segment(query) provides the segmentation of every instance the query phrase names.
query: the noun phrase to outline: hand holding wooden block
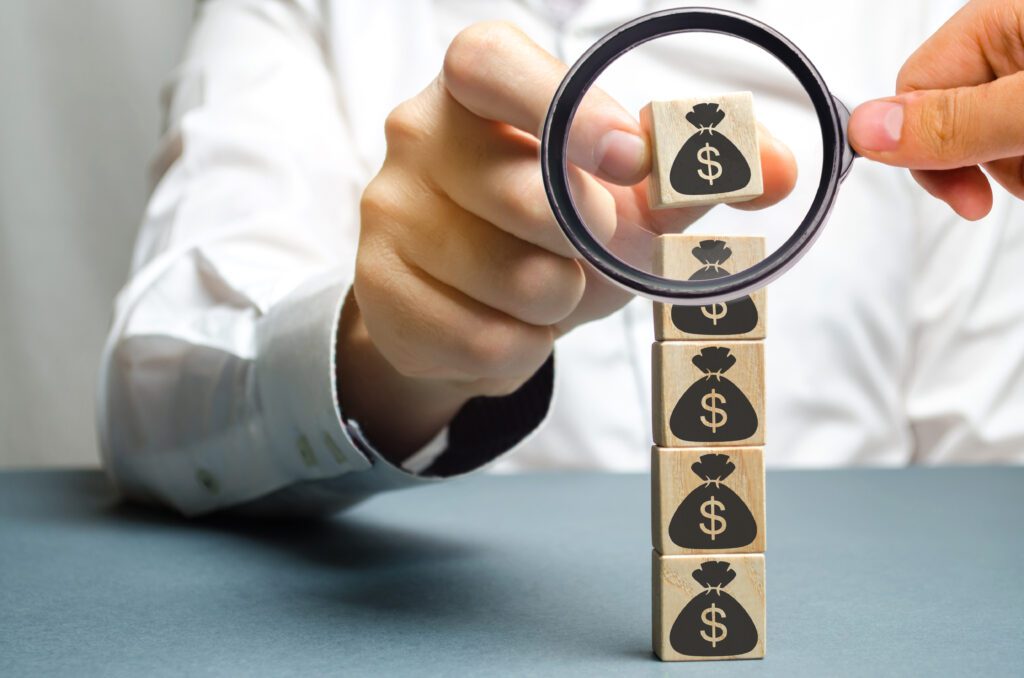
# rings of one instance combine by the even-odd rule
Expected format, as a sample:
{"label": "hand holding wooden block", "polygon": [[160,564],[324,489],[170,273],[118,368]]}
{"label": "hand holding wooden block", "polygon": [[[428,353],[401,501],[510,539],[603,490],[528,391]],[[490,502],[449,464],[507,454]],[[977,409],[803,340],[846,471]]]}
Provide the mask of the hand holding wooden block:
{"label": "hand holding wooden block", "polygon": [[[765,258],[765,242],[762,236],[734,236],[662,235],[655,241],[654,270],[655,275],[677,280],[707,280],[726,276],[748,269]],[[766,314],[766,293],[762,288],[747,296],[706,306],[676,306],[658,303],[654,304],[655,336],[657,340],[686,340],[713,337],[725,339],[765,339]]]}
{"label": "hand holding wooden block", "polygon": [[641,124],[649,136],[653,153],[652,171],[649,181],[648,198],[651,209],[673,208],[745,201],[763,195],[763,185],[756,125],[753,111],[752,96],[748,91],[732,94],[650,103],[640,112]]}

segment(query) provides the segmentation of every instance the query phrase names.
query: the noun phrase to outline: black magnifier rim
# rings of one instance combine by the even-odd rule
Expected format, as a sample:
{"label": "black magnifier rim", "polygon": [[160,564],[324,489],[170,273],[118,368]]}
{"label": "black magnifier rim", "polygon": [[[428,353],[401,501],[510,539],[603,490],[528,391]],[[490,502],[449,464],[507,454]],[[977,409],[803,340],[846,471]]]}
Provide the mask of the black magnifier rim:
{"label": "black magnifier rim", "polygon": [[[835,101],[821,76],[811,62],[791,41],[774,29],[745,15],[713,8],[688,7],[671,9],[646,15],[620,26],[599,40],[571,68],[562,82],[548,110],[542,134],[541,155],[542,175],[551,208],[565,235],[583,257],[609,279],[638,294],[661,302],[693,305],[702,305],[748,294],[781,275],[806,252],[820,233],[835,200],[842,174],[842,150],[846,142]],[[575,205],[568,182],[567,161],[568,134],[577,109],[584,95],[608,65],[631,49],[662,36],[687,32],[708,32],[733,36],[757,45],[775,57],[793,73],[808,94],[817,115],[822,136],[823,161],[821,177],[810,208],[795,232],[767,258],[743,271],[710,280],[687,281],[664,278],[631,266],[609,252],[589,231]]]}

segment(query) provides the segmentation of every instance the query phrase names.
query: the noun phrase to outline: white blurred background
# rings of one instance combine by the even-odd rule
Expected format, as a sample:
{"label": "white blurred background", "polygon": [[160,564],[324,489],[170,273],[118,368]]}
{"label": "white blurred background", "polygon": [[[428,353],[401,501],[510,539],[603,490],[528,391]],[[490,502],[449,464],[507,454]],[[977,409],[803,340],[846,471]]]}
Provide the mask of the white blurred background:
{"label": "white blurred background", "polygon": [[191,1],[138,2],[134,0],[3,0],[0,4],[0,467],[75,465],[99,465],[93,418],[98,359],[110,318],[112,298],[125,280],[135,234],[148,192],[148,164],[159,133],[159,88],[181,53],[194,6]]}

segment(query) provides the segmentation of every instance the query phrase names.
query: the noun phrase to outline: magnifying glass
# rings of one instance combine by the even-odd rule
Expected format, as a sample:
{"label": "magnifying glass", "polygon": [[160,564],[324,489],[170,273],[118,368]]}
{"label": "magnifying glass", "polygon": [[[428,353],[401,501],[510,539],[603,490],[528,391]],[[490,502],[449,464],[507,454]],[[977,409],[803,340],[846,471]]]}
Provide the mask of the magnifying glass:
{"label": "magnifying glass", "polygon": [[[849,110],[833,95],[812,63],[791,41],[769,26],[741,14],[710,8],[676,8],[647,15],[616,28],[597,42],[570,69],[550,104],[542,135],[541,158],[543,179],[551,208],[566,237],[585,260],[611,281],[638,295],[669,304],[703,306],[751,294],[784,273],[804,255],[821,232],[836,201],[839,186],[848,173],[855,155],[846,138]],[[654,267],[649,250],[618,236],[610,241],[597,227],[589,228],[568,156],[576,111],[595,84],[619,101],[615,89],[635,91],[639,64],[665,64],[656,93],[671,98],[699,97],[706,89],[732,89],[737,84],[753,91],[754,113],[767,129],[788,130],[791,137],[779,140],[796,149],[799,179],[792,195],[769,209],[749,213],[718,206],[686,231],[747,233],[760,228],[775,245],[760,261],[721,266],[715,276],[669,276]],[[706,141],[677,163],[692,165],[703,180],[711,182],[724,171],[716,157],[723,148],[706,149]],[[673,212],[651,210],[648,204],[630,226],[651,239],[672,230]],[[695,139],[708,139],[710,125],[693,114],[709,112],[694,107],[690,133]],[[628,63],[641,46],[650,52],[646,60]],[[693,220],[693,209],[678,211],[680,224]],[[820,172],[807,172],[817,164],[811,155],[820,157]],[[720,245],[700,243],[709,250],[724,251]],[[689,146],[684,143],[679,151],[681,156]],[[780,238],[779,229],[785,229],[788,235]],[[632,195],[644,195],[641,186]],[[763,59],[766,51],[774,60]]]}

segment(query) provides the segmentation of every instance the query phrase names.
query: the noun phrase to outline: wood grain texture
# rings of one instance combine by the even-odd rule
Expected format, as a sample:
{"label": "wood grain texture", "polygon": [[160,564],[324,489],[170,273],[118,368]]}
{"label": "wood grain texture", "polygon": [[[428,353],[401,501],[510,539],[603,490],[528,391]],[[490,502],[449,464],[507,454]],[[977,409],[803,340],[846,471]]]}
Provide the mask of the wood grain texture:
{"label": "wood grain texture", "polygon": [[[658,658],[667,661],[764,658],[766,648],[765,579],[765,560],[762,554],[714,556],[664,556],[653,551],[652,583],[653,648]],[[726,569],[736,575],[719,590],[708,589],[694,578],[694,573],[708,567],[708,562],[718,569]],[[718,612],[710,608],[713,603]],[[713,563],[724,564],[720,568]]]}
{"label": "wood grain texture", "polygon": [[[746,270],[765,258],[765,238],[757,236],[663,235],[656,239],[654,259],[654,274],[672,279],[689,280],[696,276],[702,279],[720,277]],[[688,310],[661,303],[654,303],[655,339],[660,340],[723,339],[764,339],[766,330],[766,292],[763,287],[751,295],[737,300],[730,306],[729,302]],[[726,259],[710,264],[704,263],[713,256]],[[749,318],[755,319],[751,328]]]}
{"label": "wood grain texture", "polygon": [[[765,392],[764,347],[762,341],[716,342],[671,342],[654,342],[652,349],[652,403],[654,443],[662,447],[763,446],[765,441]],[[724,357],[735,363],[719,373],[703,371],[693,360],[707,364],[707,357]]]}
{"label": "wood grain texture", "polygon": [[[763,183],[752,96],[748,91],[728,94],[689,98],[670,101],[652,101],[640,111],[640,121],[650,140],[652,151],[652,170],[648,186],[648,201],[652,209],[676,208],[746,201],[763,194]],[[687,195],[673,188],[671,177],[673,164],[688,140],[700,131],[687,117],[694,106],[702,103],[716,103],[726,116],[714,128],[715,132],[727,138],[743,156],[749,169],[749,180],[738,189],[704,195]],[[687,158],[690,163],[697,163],[696,150],[693,159]],[[694,165],[694,178],[700,168]],[[706,130],[701,136],[705,137],[711,139]],[[731,168],[726,166],[722,171],[729,172]]]}
{"label": "wood grain texture", "polygon": [[[764,552],[766,547],[764,454],[762,447],[678,448],[663,448],[655,446],[652,450],[652,536],[654,548],[662,555],[673,555]],[[708,469],[726,467],[725,472],[705,473]]]}

